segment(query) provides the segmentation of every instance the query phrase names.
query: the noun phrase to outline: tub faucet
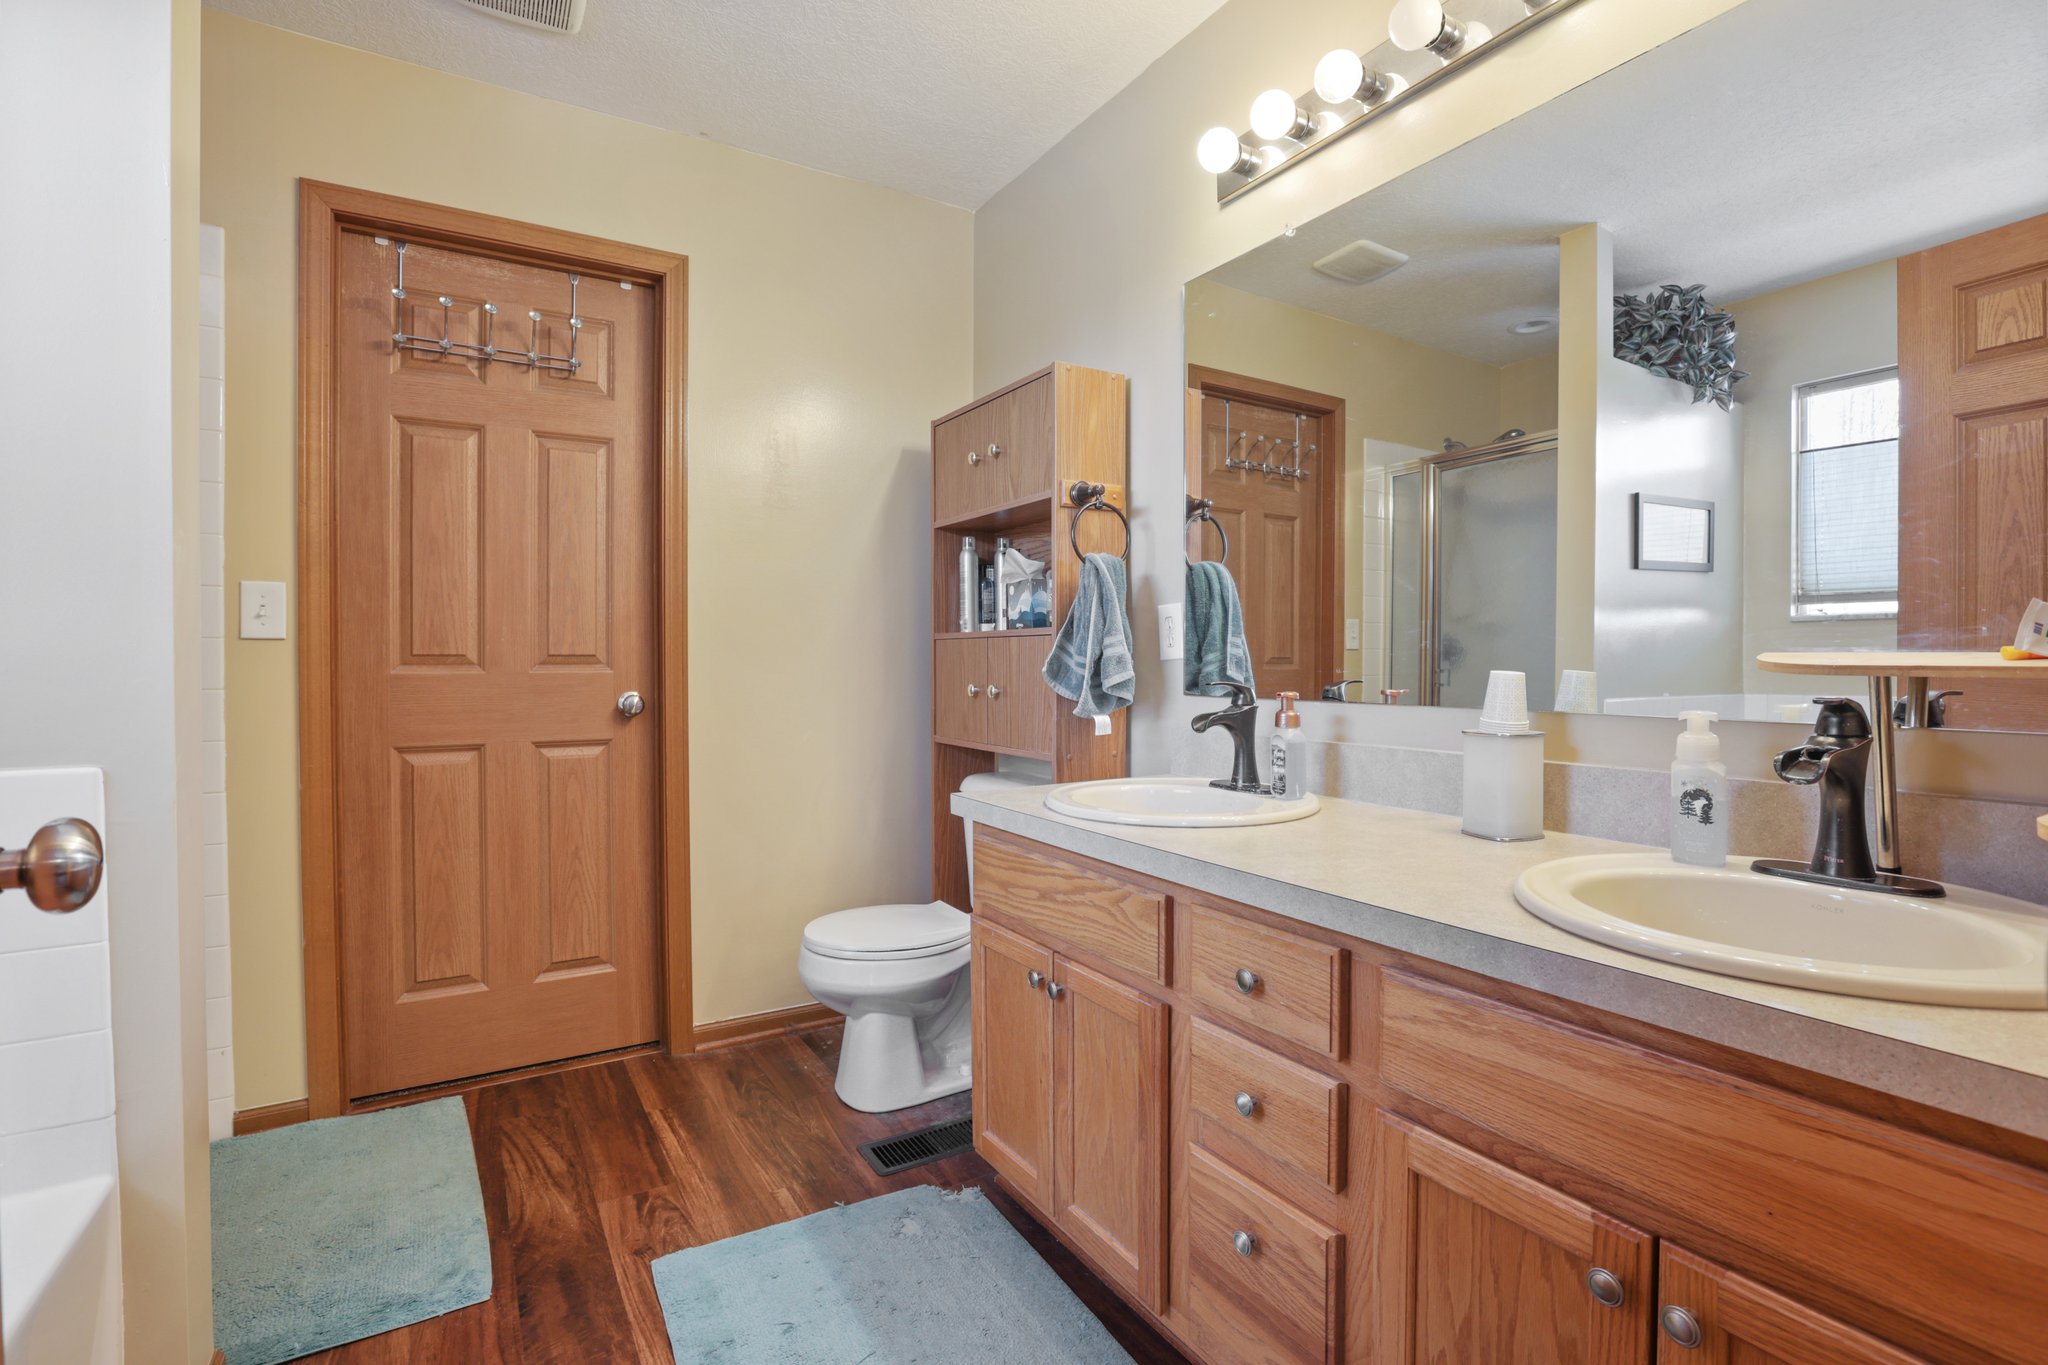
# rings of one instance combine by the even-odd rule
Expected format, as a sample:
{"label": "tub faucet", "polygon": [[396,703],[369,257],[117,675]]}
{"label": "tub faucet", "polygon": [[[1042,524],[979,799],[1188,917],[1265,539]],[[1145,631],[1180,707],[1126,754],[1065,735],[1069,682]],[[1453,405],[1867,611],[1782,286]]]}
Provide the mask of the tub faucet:
{"label": "tub faucet", "polygon": [[1869,718],[1861,704],[1844,697],[1814,698],[1820,709],[1814,732],[1804,742],[1775,756],[1772,767],[1781,780],[1798,785],[1821,786],[1820,820],[1814,850],[1809,861],[1763,859],[1751,864],[1757,872],[1832,885],[1857,886],[1919,896],[1944,896],[1940,884],[1877,870],[1870,850],[1864,795],[1875,741]]}
{"label": "tub faucet", "polygon": [[1204,733],[1213,727],[1221,726],[1229,732],[1234,746],[1232,777],[1212,781],[1211,786],[1233,791],[1265,793],[1270,790],[1260,781],[1255,742],[1257,719],[1257,696],[1251,687],[1241,683],[1224,682],[1209,685],[1227,687],[1231,693],[1231,704],[1217,711],[1200,715],[1193,719],[1191,726],[1196,733]]}

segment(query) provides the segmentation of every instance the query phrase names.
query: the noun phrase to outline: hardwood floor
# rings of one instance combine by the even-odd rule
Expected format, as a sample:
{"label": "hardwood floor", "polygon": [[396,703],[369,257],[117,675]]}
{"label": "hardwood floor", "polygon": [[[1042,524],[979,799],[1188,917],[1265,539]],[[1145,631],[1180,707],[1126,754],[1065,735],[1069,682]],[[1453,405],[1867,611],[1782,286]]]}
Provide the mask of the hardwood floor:
{"label": "hardwood floor", "polygon": [[913,1185],[979,1186],[1141,1365],[1185,1365],[1184,1358],[1007,1197],[984,1162],[972,1153],[887,1178],[876,1176],[856,1149],[859,1143],[967,1113],[967,1095],[886,1116],[862,1115],[842,1105],[831,1091],[840,1030],[834,1025],[679,1059],[653,1055],[504,1083],[466,1094],[493,1251],[494,1297],[484,1304],[307,1358],[350,1365],[451,1365],[455,1362],[582,1365],[672,1361],[648,1264],[661,1255]]}

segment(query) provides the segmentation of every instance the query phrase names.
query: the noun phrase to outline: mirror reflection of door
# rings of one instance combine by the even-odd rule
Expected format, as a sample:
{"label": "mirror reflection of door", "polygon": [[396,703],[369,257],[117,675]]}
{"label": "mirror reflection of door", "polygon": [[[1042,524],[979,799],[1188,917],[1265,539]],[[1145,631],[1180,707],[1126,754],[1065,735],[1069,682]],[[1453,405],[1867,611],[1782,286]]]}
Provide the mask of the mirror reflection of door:
{"label": "mirror reflection of door", "polygon": [[[1336,643],[1342,632],[1341,531],[1343,400],[1276,382],[1190,366],[1190,386],[1202,393],[1199,469],[1190,471],[1189,495],[1207,499],[1231,546],[1227,564],[1241,598],[1254,679],[1264,697],[1288,690],[1313,699],[1342,673]],[[1190,558],[1214,557],[1220,544],[1211,532],[1205,542],[1189,541]]]}

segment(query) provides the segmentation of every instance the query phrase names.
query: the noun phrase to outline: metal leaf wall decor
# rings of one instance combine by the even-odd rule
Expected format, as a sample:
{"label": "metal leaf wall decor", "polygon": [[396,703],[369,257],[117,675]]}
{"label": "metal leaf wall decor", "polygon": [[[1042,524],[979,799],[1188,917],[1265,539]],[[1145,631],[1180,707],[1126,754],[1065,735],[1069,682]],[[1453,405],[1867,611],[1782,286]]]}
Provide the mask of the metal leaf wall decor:
{"label": "metal leaf wall decor", "polygon": [[1694,402],[1711,401],[1725,411],[1732,407],[1734,386],[1749,376],[1735,367],[1736,325],[1730,313],[1712,307],[1704,298],[1705,285],[1667,285],[1645,296],[1621,295],[1615,298],[1614,347],[1616,357],[1637,365],[1658,376],[1677,380],[1691,387]]}

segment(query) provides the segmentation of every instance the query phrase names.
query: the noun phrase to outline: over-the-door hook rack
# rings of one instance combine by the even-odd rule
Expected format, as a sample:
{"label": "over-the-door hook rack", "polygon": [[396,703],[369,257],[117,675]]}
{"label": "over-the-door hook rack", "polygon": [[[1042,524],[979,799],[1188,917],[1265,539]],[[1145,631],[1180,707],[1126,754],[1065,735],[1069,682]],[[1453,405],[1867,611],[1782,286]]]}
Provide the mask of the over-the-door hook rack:
{"label": "over-the-door hook rack", "polygon": [[[452,340],[450,320],[453,299],[444,293],[435,297],[442,310],[442,334],[439,338],[404,331],[402,310],[393,337],[393,349],[527,366],[532,369],[573,375],[579,371],[578,341],[583,323],[578,310],[578,289],[581,277],[576,273],[568,273],[570,343],[567,355],[543,354],[540,348],[543,314],[537,310],[528,310],[532,329],[529,348],[525,352],[498,349],[494,343],[495,320],[499,310],[493,302],[483,302],[485,336],[481,344]],[[407,297],[405,270],[408,243],[396,240],[396,283],[390,293],[401,308]]]}
{"label": "over-the-door hook rack", "polygon": [[1124,513],[1112,503],[1106,500],[1107,488],[1104,484],[1077,480],[1068,487],[1068,498],[1074,508],[1070,524],[1070,543],[1078,559],[1083,553],[1078,544],[1078,527],[1081,517],[1089,511],[1106,511],[1116,517],[1124,531],[1125,544],[1120,556],[1128,567],[1130,556],[1130,527]]}
{"label": "over-the-door hook rack", "polygon": [[[1216,562],[1228,564],[1229,544],[1227,533],[1222,524],[1212,514],[1214,500],[1189,496],[1186,523],[1191,525],[1198,522],[1204,522],[1216,528],[1221,544],[1221,554]],[[1184,545],[1184,559],[1191,568],[1194,561],[1188,557]]]}

